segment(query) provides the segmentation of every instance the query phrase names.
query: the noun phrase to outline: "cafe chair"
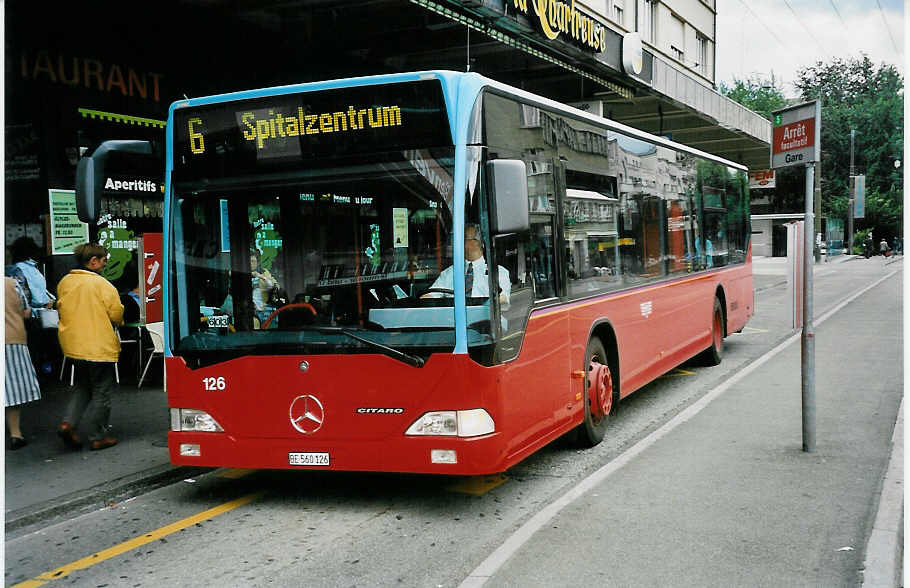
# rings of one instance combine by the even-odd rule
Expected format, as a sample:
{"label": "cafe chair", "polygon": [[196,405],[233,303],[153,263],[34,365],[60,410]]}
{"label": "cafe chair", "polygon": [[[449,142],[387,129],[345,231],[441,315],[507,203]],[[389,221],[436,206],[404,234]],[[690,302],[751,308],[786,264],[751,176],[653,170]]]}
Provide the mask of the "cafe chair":
{"label": "cafe chair", "polygon": [[[136,345],[136,373],[137,377],[142,366],[142,354],[141,335],[142,327],[138,325],[125,324],[115,330],[121,345],[121,353],[125,346]],[[128,338],[124,340],[123,335],[126,334]],[[119,361],[123,359],[122,352]]]}
{"label": "cafe chair", "polygon": [[[66,370],[67,361],[71,359],[64,355],[62,361],[60,374],[59,376],[59,380],[62,381]],[[71,387],[74,385],[75,363],[70,364],[69,384]],[[118,363],[114,362],[115,380],[118,385],[120,384],[119,373],[119,368]]]}
{"label": "cafe chair", "polygon": [[[64,376],[68,360],[72,360],[64,355],[62,359],[59,381],[63,381]],[[69,384],[72,388],[74,384],[75,363],[70,363],[70,371]],[[118,362],[114,362],[115,380],[118,385],[120,384],[119,371],[119,366]],[[125,341],[120,338],[120,334],[116,327],[114,331],[118,339],[121,343],[125,342],[130,343],[134,341]]]}
{"label": "cafe chair", "polygon": [[152,360],[157,356],[163,359],[164,353],[164,333],[163,322],[147,323],[145,327],[150,337],[153,344],[153,351],[150,353],[138,383],[137,388],[141,387],[145,376]]}

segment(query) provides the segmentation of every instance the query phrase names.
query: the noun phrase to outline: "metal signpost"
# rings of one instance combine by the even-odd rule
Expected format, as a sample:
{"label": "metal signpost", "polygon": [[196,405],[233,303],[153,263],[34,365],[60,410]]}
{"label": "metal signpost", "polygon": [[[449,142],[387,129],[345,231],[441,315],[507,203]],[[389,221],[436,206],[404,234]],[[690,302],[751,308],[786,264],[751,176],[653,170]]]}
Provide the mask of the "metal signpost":
{"label": "metal signpost", "polygon": [[788,166],[803,165],[806,169],[803,267],[802,328],[802,366],[801,375],[803,452],[815,452],[815,389],[813,297],[813,272],[814,216],[815,166],[820,160],[820,102],[816,100],[773,112],[773,134],[771,156],[771,168],[775,169]]}

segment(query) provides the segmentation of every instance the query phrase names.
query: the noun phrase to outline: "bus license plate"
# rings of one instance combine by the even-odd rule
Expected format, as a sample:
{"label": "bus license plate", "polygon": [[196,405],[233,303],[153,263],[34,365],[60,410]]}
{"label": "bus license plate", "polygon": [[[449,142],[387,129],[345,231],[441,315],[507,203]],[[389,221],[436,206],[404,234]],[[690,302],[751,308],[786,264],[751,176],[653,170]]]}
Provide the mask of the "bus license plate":
{"label": "bus license plate", "polygon": [[309,453],[289,453],[289,465],[296,466],[329,466],[330,464],[329,452],[319,453],[307,452]]}

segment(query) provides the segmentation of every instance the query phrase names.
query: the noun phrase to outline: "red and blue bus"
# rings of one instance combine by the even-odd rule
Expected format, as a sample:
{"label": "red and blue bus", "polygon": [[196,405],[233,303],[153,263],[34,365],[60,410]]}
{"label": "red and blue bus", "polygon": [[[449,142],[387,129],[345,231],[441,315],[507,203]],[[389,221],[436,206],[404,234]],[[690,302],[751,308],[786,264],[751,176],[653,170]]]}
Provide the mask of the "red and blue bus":
{"label": "red and blue bus", "polygon": [[165,215],[165,385],[171,414],[169,449],[174,465],[471,474],[501,472],[565,434],[588,447],[601,441],[619,400],[699,353],[712,365],[720,362],[725,335],[741,330],[754,311],[747,168],[472,73],[430,71],[303,84],[178,101],[170,109],[167,128]]}

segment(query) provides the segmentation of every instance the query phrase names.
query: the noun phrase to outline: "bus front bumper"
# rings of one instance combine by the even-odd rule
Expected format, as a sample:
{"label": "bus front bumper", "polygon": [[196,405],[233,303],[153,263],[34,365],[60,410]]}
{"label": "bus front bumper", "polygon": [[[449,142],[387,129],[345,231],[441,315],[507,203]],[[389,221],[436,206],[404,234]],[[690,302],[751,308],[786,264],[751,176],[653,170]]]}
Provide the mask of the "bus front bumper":
{"label": "bus front bumper", "polygon": [[361,471],[469,475],[499,473],[507,467],[500,433],[495,433],[469,438],[449,436],[402,436],[396,439],[358,440],[347,440],[343,442],[299,442],[292,439],[270,438],[237,438],[225,433],[171,432],[167,435],[171,462],[180,466],[229,467],[239,468]]}

